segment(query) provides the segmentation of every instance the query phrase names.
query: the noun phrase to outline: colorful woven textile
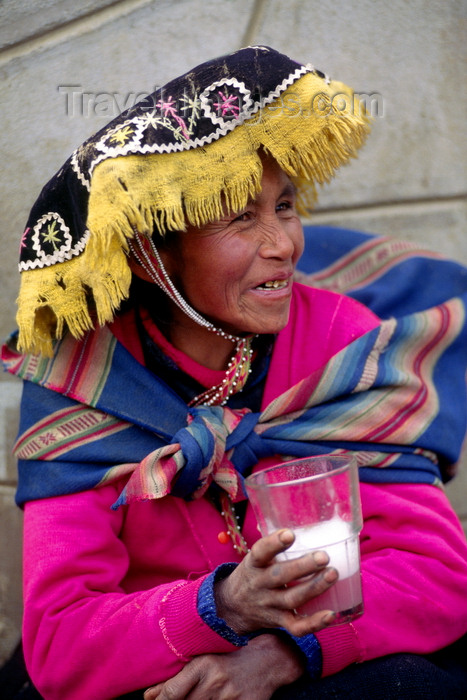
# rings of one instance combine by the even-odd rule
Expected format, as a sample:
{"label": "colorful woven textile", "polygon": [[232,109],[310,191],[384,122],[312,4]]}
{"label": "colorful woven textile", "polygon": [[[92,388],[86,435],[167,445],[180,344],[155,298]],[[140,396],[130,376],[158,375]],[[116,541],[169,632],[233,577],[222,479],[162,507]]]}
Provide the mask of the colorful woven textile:
{"label": "colorful woven textile", "polygon": [[[200,497],[213,481],[235,499],[243,498],[242,475],[262,457],[273,455],[294,456],[351,451],[357,455],[362,481],[439,483],[458,458],[466,428],[466,403],[467,327],[465,321],[467,276],[464,268],[408,246],[399,255],[389,255],[399,247],[393,240],[367,237],[360,233],[313,229],[303,262],[322,286],[333,283],[335,269],[357,269],[359,257],[365,273],[360,276],[354,293],[374,301],[373,307],[394,308],[395,315],[342,350],[324,366],[296,384],[285,389],[259,413],[216,407],[189,408],[165,383],[141,366],[114,338],[107,327],[88,333],[80,343],[68,335],[56,344],[53,358],[23,355],[14,350],[14,337],[2,351],[7,370],[26,380],[20,434],[15,450],[19,463],[18,502],[92,488],[130,473],[131,477],[117,504],[172,494],[188,498]],[[296,344],[290,325],[279,334],[265,390],[267,395],[280,384],[273,362],[285,357],[291,363],[301,360],[316,339],[306,342],[307,318],[301,318],[302,342]],[[310,260],[323,260],[330,248],[334,251],[323,273],[313,270]],[[411,290],[410,298],[404,295],[404,287]],[[430,283],[428,271],[437,277]],[[434,305],[426,304],[429,295]]]}

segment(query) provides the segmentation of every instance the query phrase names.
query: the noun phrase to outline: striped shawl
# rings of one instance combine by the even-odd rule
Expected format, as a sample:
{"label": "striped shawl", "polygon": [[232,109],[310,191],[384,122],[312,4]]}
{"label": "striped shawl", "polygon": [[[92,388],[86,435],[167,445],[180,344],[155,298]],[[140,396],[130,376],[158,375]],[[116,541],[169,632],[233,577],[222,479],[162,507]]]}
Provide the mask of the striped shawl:
{"label": "striped shawl", "polygon": [[[440,483],[452,475],[452,466],[457,462],[466,428],[466,401],[467,329],[465,313],[467,282],[465,268],[393,239],[366,236],[356,232],[316,228],[307,230],[309,239],[298,278],[303,283],[339,291],[360,299],[383,318],[379,326],[357,339],[304,379],[283,391],[259,413],[218,407],[189,408],[163,381],[138,363],[114,337],[107,326],[87,334],[80,343],[67,336],[57,343],[52,359],[17,353],[14,335],[2,350],[5,369],[25,380],[20,430],[15,450],[19,466],[18,502],[93,488],[128,475],[128,482],[115,506],[138,500],[162,497],[169,493],[186,498],[200,498],[213,481],[235,500],[244,498],[243,475],[263,457],[275,455],[286,457],[350,451],[356,455],[362,481]],[[308,347],[305,343],[296,344],[288,326],[277,338],[281,351],[290,363]],[[275,352],[266,382],[275,382]],[[306,317],[301,320],[306,334]]]}

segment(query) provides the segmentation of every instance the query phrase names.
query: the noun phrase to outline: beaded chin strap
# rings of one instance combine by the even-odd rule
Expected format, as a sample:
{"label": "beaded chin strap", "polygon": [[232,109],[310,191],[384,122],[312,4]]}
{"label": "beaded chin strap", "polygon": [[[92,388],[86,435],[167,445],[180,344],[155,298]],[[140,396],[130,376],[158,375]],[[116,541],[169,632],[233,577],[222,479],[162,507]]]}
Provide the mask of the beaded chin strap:
{"label": "beaded chin strap", "polygon": [[223,380],[220,384],[208,389],[196,397],[190,402],[189,406],[208,405],[224,405],[230,396],[241,391],[245,385],[251,370],[252,342],[254,336],[240,337],[228,333],[216,327],[209,321],[202,316],[192,307],[188,303],[177,290],[165,269],[159,253],[151,237],[142,236],[138,231],[134,229],[135,237],[130,243],[130,249],[135,259],[151,278],[187,316],[200,325],[235,344],[235,351],[230,361]]}
{"label": "beaded chin strap", "polygon": [[[149,276],[172,300],[181,310],[197,323],[220,336],[229,340],[237,346],[230,361],[223,380],[219,385],[209,388],[190,402],[189,406],[209,405],[224,405],[230,396],[241,391],[244,387],[251,369],[252,350],[251,345],[254,336],[238,337],[225,332],[217,328],[189,305],[175,287],[166,271],[158,251],[151,238],[142,235],[134,228],[135,238],[129,243],[131,252],[137,262],[146,272]],[[220,495],[221,513],[226,523],[227,531],[219,533],[218,538],[221,543],[227,543],[231,539],[235,550],[243,556],[250,550],[242,534],[233,503],[226,492],[221,491]]]}

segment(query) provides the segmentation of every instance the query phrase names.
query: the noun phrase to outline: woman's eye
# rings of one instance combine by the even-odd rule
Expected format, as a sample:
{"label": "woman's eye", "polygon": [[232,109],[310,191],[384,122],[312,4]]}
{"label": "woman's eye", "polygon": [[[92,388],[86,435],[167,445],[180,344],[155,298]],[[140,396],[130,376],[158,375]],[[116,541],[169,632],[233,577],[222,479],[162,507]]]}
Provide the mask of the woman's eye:
{"label": "woman's eye", "polygon": [[292,209],[293,209],[294,205],[295,204],[288,200],[286,201],[281,202],[276,206],[277,211],[286,211]]}
{"label": "woman's eye", "polygon": [[243,212],[239,214],[232,220],[232,224],[234,222],[245,222],[251,219],[251,213],[249,212]]}

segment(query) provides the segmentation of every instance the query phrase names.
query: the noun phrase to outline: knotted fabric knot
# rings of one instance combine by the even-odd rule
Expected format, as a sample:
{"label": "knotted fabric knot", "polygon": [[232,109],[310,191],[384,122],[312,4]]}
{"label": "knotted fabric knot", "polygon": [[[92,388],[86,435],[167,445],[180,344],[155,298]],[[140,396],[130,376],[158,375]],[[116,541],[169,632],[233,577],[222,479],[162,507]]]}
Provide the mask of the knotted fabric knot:
{"label": "knotted fabric knot", "polygon": [[135,468],[129,480],[113,508],[135,501],[161,498],[169,494],[191,500],[201,498],[213,481],[234,500],[243,498],[242,478],[230,460],[233,447],[226,450],[226,441],[246,415],[251,413],[249,409],[234,410],[226,407],[214,406],[198,406],[190,409],[187,416],[187,426],[178,430],[169,444],[150,453]]}

